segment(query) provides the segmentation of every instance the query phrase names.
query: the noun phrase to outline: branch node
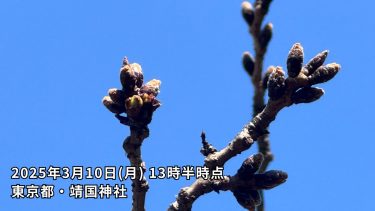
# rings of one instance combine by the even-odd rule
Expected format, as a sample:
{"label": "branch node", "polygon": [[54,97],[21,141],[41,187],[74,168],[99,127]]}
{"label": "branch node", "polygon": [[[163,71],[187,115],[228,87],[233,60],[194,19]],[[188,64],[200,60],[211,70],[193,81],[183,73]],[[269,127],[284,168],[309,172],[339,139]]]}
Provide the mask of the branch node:
{"label": "branch node", "polygon": [[209,144],[207,140],[206,139],[206,135],[204,131],[202,131],[201,136],[202,144],[203,146],[200,151],[203,155],[207,157],[207,156],[216,152],[218,151],[215,149],[217,148],[213,147],[213,145]]}

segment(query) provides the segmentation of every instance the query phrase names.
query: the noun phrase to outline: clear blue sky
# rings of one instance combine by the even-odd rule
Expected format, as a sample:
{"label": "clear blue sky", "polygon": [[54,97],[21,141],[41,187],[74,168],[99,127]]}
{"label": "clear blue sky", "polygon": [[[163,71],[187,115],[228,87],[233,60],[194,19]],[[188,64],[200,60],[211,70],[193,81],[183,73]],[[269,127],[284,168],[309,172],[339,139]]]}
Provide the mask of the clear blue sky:
{"label": "clear blue sky", "polygon": [[[218,148],[223,148],[250,118],[253,90],[248,77],[241,67],[241,55],[246,50],[252,50],[252,42],[240,13],[241,1],[73,1],[0,1],[0,43],[1,99],[0,120],[1,210],[130,210],[131,200],[76,200],[57,194],[52,200],[15,200],[10,198],[12,184],[48,183],[67,190],[69,185],[78,181],[53,180],[10,180],[12,166],[86,166],[127,165],[121,142],[130,133],[100,103],[109,88],[120,87],[119,69],[123,55],[142,65],[146,80],[157,78],[162,81],[160,99],[164,105],[156,112],[150,126],[151,134],[143,146],[143,157],[148,167],[174,165],[201,165],[204,159],[200,153],[200,132],[205,129],[208,139]],[[375,42],[374,1],[344,3],[338,0],[294,1],[275,0],[266,19],[274,24],[274,33],[264,65],[285,65],[287,53],[294,42],[302,42],[307,60],[324,49],[331,50],[327,62],[339,62],[343,70],[329,83],[320,86],[327,92],[319,101],[312,104],[294,106],[284,109],[271,126],[271,145],[276,158],[270,167],[288,172],[289,178],[285,184],[266,192],[267,210],[348,210],[373,210],[375,145],[372,133],[374,129],[374,94],[373,65]],[[180,188],[189,185],[193,181],[151,180],[147,200],[147,210],[165,210],[174,199]],[[200,198],[194,205],[194,210],[206,210],[214,205],[217,210],[242,210],[229,191],[218,194],[212,193]],[[256,151],[256,146],[226,164],[225,174],[233,174],[245,158]],[[91,180],[81,182],[100,184],[106,181]],[[126,180],[125,185],[130,189],[130,182]]]}

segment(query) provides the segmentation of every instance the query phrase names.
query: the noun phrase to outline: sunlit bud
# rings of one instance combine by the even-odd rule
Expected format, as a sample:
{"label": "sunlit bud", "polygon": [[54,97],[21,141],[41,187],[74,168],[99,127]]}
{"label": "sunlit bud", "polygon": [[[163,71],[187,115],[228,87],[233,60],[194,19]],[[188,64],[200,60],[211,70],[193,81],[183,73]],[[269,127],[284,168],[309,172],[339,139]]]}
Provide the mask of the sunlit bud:
{"label": "sunlit bud", "polygon": [[255,7],[260,10],[263,16],[268,12],[270,4],[273,1],[271,0],[256,0],[255,3]]}
{"label": "sunlit bud", "polygon": [[249,75],[252,76],[254,69],[254,60],[250,53],[251,52],[244,52],[242,57],[242,61],[244,68]]}
{"label": "sunlit bud", "polygon": [[123,91],[115,88],[111,88],[113,89],[109,89],[108,93],[110,97],[113,102],[122,106],[124,106],[125,100],[125,95]]}
{"label": "sunlit bud", "polygon": [[103,105],[110,111],[113,113],[118,114],[125,112],[125,110],[124,106],[122,106],[113,102],[109,96],[105,96],[102,100]]}
{"label": "sunlit bud", "polygon": [[264,76],[263,79],[262,83],[263,89],[267,89],[267,85],[269,78],[270,74],[277,68],[275,66],[272,66],[268,67],[267,71],[266,71]]}
{"label": "sunlit bud", "polygon": [[268,44],[272,37],[273,26],[272,23],[267,23],[260,33],[259,41],[260,45],[260,47],[265,48],[269,45]]}
{"label": "sunlit bud", "polygon": [[251,26],[252,23],[254,19],[254,11],[250,2],[244,1],[241,6],[242,8],[242,13],[243,17],[249,26]]}
{"label": "sunlit bud", "polygon": [[339,64],[336,63],[332,63],[324,66],[321,66],[314,72],[308,77],[310,84],[315,84],[322,83],[328,81],[334,77],[337,74],[341,67]]}
{"label": "sunlit bud", "polygon": [[268,96],[269,96],[271,100],[276,100],[278,99],[284,94],[285,90],[285,81],[284,72],[283,72],[281,67],[276,67],[276,69],[270,74],[267,86],[268,86]]}
{"label": "sunlit bud", "polygon": [[155,98],[155,97],[146,93],[143,93],[140,95],[142,99],[144,104],[149,103],[151,103]]}
{"label": "sunlit bud", "polygon": [[322,52],[313,57],[304,67],[304,74],[306,75],[310,75],[314,72],[321,66],[323,65],[328,55],[328,50],[326,50]]}
{"label": "sunlit bud", "polygon": [[125,103],[126,111],[129,116],[137,116],[139,113],[143,105],[143,101],[141,97],[137,95],[133,95],[133,96],[128,98]]}
{"label": "sunlit bud", "polygon": [[143,74],[141,66],[137,63],[134,63],[130,65],[133,67],[134,73],[137,79],[136,84],[136,85],[139,89],[142,85],[143,83]]}
{"label": "sunlit bud", "polygon": [[141,87],[140,92],[142,93],[146,93],[150,95],[157,96],[157,95],[160,91],[160,89],[161,81],[159,80],[154,79],[148,82],[144,85]]}
{"label": "sunlit bud", "polygon": [[142,69],[140,65],[136,63],[132,63],[134,64],[128,64],[122,67],[120,73],[120,80],[122,85],[125,90],[130,90],[130,91],[134,90],[135,87],[141,87],[143,83],[143,76]]}
{"label": "sunlit bud", "polygon": [[295,43],[290,50],[288,55],[287,62],[288,76],[293,78],[297,76],[300,72],[302,68],[304,55],[303,48],[300,43]]}

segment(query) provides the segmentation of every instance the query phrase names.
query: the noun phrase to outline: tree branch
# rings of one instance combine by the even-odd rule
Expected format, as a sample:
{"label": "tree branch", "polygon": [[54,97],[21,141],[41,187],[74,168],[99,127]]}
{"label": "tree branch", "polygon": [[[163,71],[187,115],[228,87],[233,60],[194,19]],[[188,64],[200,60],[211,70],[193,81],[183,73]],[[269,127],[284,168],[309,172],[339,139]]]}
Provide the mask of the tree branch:
{"label": "tree branch", "polygon": [[[246,61],[246,57],[247,57],[253,60],[254,65],[250,66],[250,67],[244,62],[245,69],[249,74],[252,80],[252,84],[254,88],[253,105],[253,118],[264,108],[265,101],[264,103],[265,88],[263,85],[262,81],[265,80],[262,76],[264,56],[267,50],[268,45],[269,41],[272,37],[272,29],[273,27],[271,23],[268,23],[263,30],[263,33],[261,33],[261,28],[264,18],[268,11],[271,1],[272,0],[265,0],[261,1],[257,0],[255,3],[255,7],[254,10],[249,2],[243,2],[242,7],[242,13],[249,27],[249,30],[253,40],[255,56],[255,59],[252,59],[249,52],[245,52],[243,57],[243,61]],[[269,134],[265,134],[258,138],[258,151],[262,153],[265,157],[264,161],[262,165],[258,171],[263,172],[267,169],[268,164],[273,160],[273,155],[270,148]],[[262,205],[258,207],[258,211],[263,211],[263,199]],[[261,42],[265,40],[269,40],[266,42]],[[261,190],[261,195],[263,195]]]}
{"label": "tree branch", "polygon": [[124,140],[123,147],[126,153],[131,165],[135,167],[136,171],[136,177],[132,181],[132,211],[144,210],[146,193],[149,188],[148,182],[147,182],[145,177],[139,178],[145,173],[146,169],[145,163],[143,161],[141,155],[141,147],[144,140],[146,138],[149,136],[149,130],[147,127],[143,128],[139,128],[131,127],[130,130],[130,135]]}
{"label": "tree branch", "polygon": [[[269,76],[267,84],[269,100],[263,110],[259,113],[247,124],[243,128],[229,144],[229,145],[219,151],[213,152],[208,154],[205,159],[205,166],[212,170],[218,166],[223,167],[227,161],[244,151],[250,148],[254,141],[263,135],[268,133],[267,129],[271,122],[274,121],[278,113],[284,108],[294,104],[305,103],[309,103],[319,99],[324,93],[322,89],[311,87],[313,85],[326,82],[334,77],[340,69],[340,65],[333,63],[321,67],[326,57],[322,58],[322,53],[316,56],[304,67],[302,67],[303,55],[303,50],[301,45],[298,43],[292,46],[287,59],[288,71],[289,77],[285,78],[285,74],[280,66],[273,68],[272,72]],[[200,183],[206,184],[207,182],[197,181],[189,187],[182,189],[175,202],[170,205],[170,210],[191,210],[191,200],[184,200],[187,198],[194,198],[194,200],[201,195],[213,190],[208,188]],[[197,190],[200,186],[203,190]],[[310,72],[310,67],[313,67]]]}

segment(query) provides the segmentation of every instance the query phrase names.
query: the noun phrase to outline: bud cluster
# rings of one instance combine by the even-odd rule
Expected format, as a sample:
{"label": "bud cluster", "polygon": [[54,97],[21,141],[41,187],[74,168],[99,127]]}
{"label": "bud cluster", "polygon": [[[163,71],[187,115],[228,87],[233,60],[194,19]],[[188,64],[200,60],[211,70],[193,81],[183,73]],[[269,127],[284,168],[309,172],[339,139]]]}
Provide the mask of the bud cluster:
{"label": "bud cluster", "polygon": [[140,122],[146,125],[151,121],[152,115],[155,110],[160,106],[160,102],[156,98],[156,97],[160,91],[160,87],[161,81],[154,79],[150,81],[143,85],[143,74],[142,69],[140,65],[136,63],[129,63],[127,59],[125,58],[122,66],[120,72],[120,80],[122,85],[122,89],[117,89],[113,88],[108,90],[108,96],[105,96],[102,101],[105,107],[110,111],[118,115],[123,113],[127,113],[127,117],[135,121]]}
{"label": "bud cluster", "polygon": [[[324,93],[323,89],[311,87],[313,85],[326,82],[332,79],[338,72],[341,68],[339,64],[333,63],[327,65],[323,65],[329,51],[324,51],[318,54],[310,60],[307,64],[303,66],[304,54],[302,45],[300,43],[296,43],[291,48],[288,55],[287,60],[288,77],[296,83],[301,80],[308,81],[302,85],[298,84],[291,89],[291,99],[294,104],[305,103],[309,103],[319,99]],[[263,88],[268,90],[268,94],[271,100],[276,100],[283,96],[286,92],[286,88],[288,80],[284,77],[284,73],[280,67],[276,67],[270,66],[263,77]]]}
{"label": "bud cluster", "polygon": [[251,156],[245,160],[240,168],[237,172],[236,176],[244,181],[253,181],[254,186],[251,188],[238,187],[237,189],[232,190],[233,194],[240,205],[245,208],[249,210],[254,210],[255,207],[260,205],[262,201],[261,197],[258,191],[264,189],[270,189],[275,187],[285,182],[288,176],[285,172],[275,170],[271,170],[264,173],[256,173],[259,169],[264,159],[262,153],[258,153]]}

